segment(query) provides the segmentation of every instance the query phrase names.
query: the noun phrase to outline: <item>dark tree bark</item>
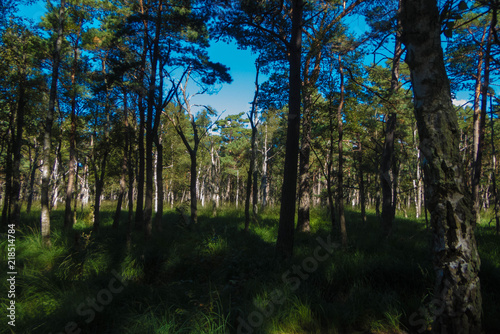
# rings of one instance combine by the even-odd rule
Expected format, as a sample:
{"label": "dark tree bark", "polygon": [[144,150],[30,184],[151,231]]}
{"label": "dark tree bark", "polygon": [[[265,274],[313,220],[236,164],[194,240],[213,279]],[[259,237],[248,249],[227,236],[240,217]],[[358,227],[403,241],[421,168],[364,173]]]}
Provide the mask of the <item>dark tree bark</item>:
{"label": "dark tree bark", "polygon": [[481,88],[481,105],[479,126],[477,130],[479,132],[474,134],[475,140],[477,134],[477,143],[474,143],[474,147],[475,151],[473,165],[472,192],[474,204],[475,223],[480,223],[480,214],[481,204],[479,188],[482,170],[482,158],[485,145],[485,135],[487,107],[487,100],[490,77],[490,63],[492,38],[491,35],[494,28],[493,23],[489,29],[486,44],[486,50],[484,54],[484,72],[483,79],[484,81]]}
{"label": "dark tree bark", "polygon": [[310,232],[310,216],[311,194],[311,187],[309,167],[310,167],[310,158],[311,148],[310,144],[311,138],[311,110],[310,91],[305,90],[303,98],[304,111],[302,121],[302,137],[300,153],[299,172],[299,201],[297,223],[296,231],[305,232]]}
{"label": "dark tree bark", "polygon": [[10,219],[11,207],[10,200],[11,202],[12,184],[12,171],[13,167],[12,154],[12,144],[14,133],[14,116],[15,112],[11,112],[7,137],[8,138],[5,163],[5,185],[4,198],[2,212],[2,224],[5,226]]}
{"label": "dark tree bark", "polygon": [[472,203],[471,196],[465,185],[465,176],[459,151],[459,131],[457,117],[451,101],[450,87],[444,64],[440,37],[441,25],[436,0],[403,0],[401,17],[403,29],[402,39],[407,48],[406,61],[410,68],[414,94],[415,115],[417,120],[426,186],[426,198],[431,217],[433,232],[434,268],[436,272],[436,280],[434,297],[439,303],[438,311],[432,329],[435,333],[481,333],[481,296],[479,276],[480,261],[473,230],[474,215],[471,210]]}
{"label": "dark tree bark", "polygon": [[57,97],[57,88],[59,76],[59,70],[61,59],[61,51],[63,38],[65,10],[66,0],[61,0],[58,17],[58,23],[55,43],[52,56],[52,64],[51,85],[49,97],[49,102],[45,120],[43,140],[43,156],[42,171],[41,194],[41,214],[40,227],[43,244],[50,245],[50,214],[49,191],[49,187],[51,171],[51,136],[55,110],[55,106]]}
{"label": "dark tree bark", "polygon": [[139,93],[139,130],[137,139],[138,141],[138,169],[136,173],[137,187],[136,206],[134,222],[135,220],[135,229],[139,230],[142,229],[144,221],[144,187],[145,179],[144,181],[145,161],[144,156],[145,151],[144,144],[144,135],[145,119],[143,101],[144,100]]}
{"label": "dark tree bark", "polygon": [[12,147],[13,158],[12,163],[12,184],[11,193],[8,195],[11,197],[9,205],[11,206],[9,223],[17,226],[20,222],[21,202],[20,204],[21,178],[21,173],[20,169],[21,165],[21,159],[22,137],[24,125],[24,111],[26,103],[26,76],[23,69],[22,71],[18,89],[16,117],[16,129]]}
{"label": "dark tree bark", "polygon": [[382,192],[382,211],[381,215],[382,221],[382,227],[385,235],[388,236],[391,232],[394,218],[395,200],[393,197],[393,186],[394,170],[391,171],[393,165],[394,153],[394,135],[396,120],[396,113],[390,114],[386,124],[384,149],[382,155],[380,173],[380,181]]}
{"label": "dark tree bark", "polygon": [[342,246],[347,248],[347,236],[346,223],[344,209],[344,200],[343,179],[344,175],[343,168],[343,120],[342,114],[345,97],[345,92],[344,75],[342,61],[340,54],[338,58],[339,63],[340,85],[340,100],[337,112],[337,120],[338,142],[338,155],[339,163],[338,161],[337,193],[338,202],[337,206],[339,215],[340,230],[341,234]]}
{"label": "dark tree bark", "polygon": [[106,167],[107,159],[109,153],[106,149],[101,158],[99,170],[97,168],[97,161],[94,162],[95,184],[94,212],[94,219],[93,232],[98,233],[100,229],[100,211],[101,197],[104,184],[105,171]]}
{"label": "dark tree bark", "polygon": [[[109,145],[107,144],[109,136],[109,131],[107,130],[109,126],[109,119],[110,109],[109,104],[106,108],[105,112],[107,119],[105,126],[104,137],[105,144],[105,148],[100,157],[96,157],[94,150],[93,157],[93,166],[95,181],[94,213],[94,219],[93,232],[98,233],[100,229],[100,211],[101,197],[104,185],[105,172],[108,158],[110,150]],[[107,99],[109,99],[109,91],[108,95]]]}
{"label": "dark tree bark", "polygon": [[[129,122],[129,126],[127,130],[128,144],[129,144],[128,149],[129,153],[128,166],[127,165],[128,171],[128,207],[127,228],[127,232],[126,241],[128,249],[130,249],[131,243],[131,237],[133,221],[134,205],[134,175],[133,160],[134,142],[133,138],[135,137],[134,131],[134,127]],[[136,119],[135,115],[132,111],[132,120]]]}
{"label": "dark tree bark", "polygon": [[496,234],[498,235],[500,232],[500,227],[499,206],[499,199],[496,178],[497,163],[496,162],[496,148],[494,143],[495,133],[494,128],[494,124],[493,105],[491,100],[490,102],[490,118],[491,134],[490,138],[491,142],[492,158],[492,183],[494,203],[494,209],[496,225]]}
{"label": "dark tree bark", "polygon": [[299,148],[300,124],[301,96],[301,84],[302,86],[301,71],[302,27],[302,16],[304,4],[303,0],[292,0],[292,25],[291,38],[288,47],[288,59],[290,68],[289,81],[289,108],[286,147],[280,216],[276,249],[278,257],[285,258],[289,258],[293,255],[295,207],[297,178],[297,168]]}
{"label": "dark tree bark", "polygon": [[191,222],[196,225],[197,221],[197,191],[196,187],[197,173],[197,144],[196,148],[190,151],[190,158],[191,162],[190,171],[191,175],[190,176],[190,200],[191,218]]}
{"label": "dark tree bark", "polygon": [[[169,120],[174,124],[174,128],[180,137],[188,152],[190,157],[190,199],[191,219],[191,223],[196,224],[197,222],[197,190],[196,186],[197,176],[197,156],[200,140],[198,133],[198,128],[195,119],[191,112],[188,97],[187,99],[186,87],[182,87],[182,91],[184,96],[185,108],[183,106],[178,97],[179,110],[179,114],[181,114],[183,109],[187,109],[186,110],[190,119],[190,123],[193,130],[193,136],[194,144],[192,147],[185,135],[180,124],[180,120],[178,116],[176,116],[177,119],[174,123],[173,118]],[[186,79],[186,86],[189,79],[189,74]]]}
{"label": "dark tree bark", "polygon": [[248,173],[246,190],[245,207],[245,226],[244,230],[248,231],[250,223],[250,199],[253,186],[253,195],[252,208],[254,219],[257,213],[257,198],[258,194],[257,181],[257,176],[255,164],[257,150],[256,146],[257,126],[257,103],[259,91],[259,84],[258,79],[260,70],[260,66],[257,60],[256,65],[255,92],[250,113],[248,116],[250,121],[251,129],[250,163]]}
{"label": "dark tree bark", "polygon": [[251,159],[249,169],[247,175],[245,203],[244,213],[245,215],[245,225],[244,230],[247,231],[249,230],[250,222],[250,202],[252,183],[252,178],[253,174],[251,170],[253,163]]}
{"label": "dark tree bark", "polygon": [[360,201],[361,213],[362,221],[365,222],[367,221],[366,210],[366,201],[365,186],[363,168],[363,154],[361,138],[360,134],[358,134],[358,150],[357,154],[358,170],[358,181],[360,197]]}
{"label": "dark tree bark", "polygon": [[153,122],[155,108],[157,104],[156,101],[156,80],[159,58],[159,43],[161,28],[162,1],[160,0],[158,6],[157,14],[155,25],[155,34],[153,42],[153,52],[151,60],[151,73],[149,83],[149,88],[147,106],[146,139],[146,190],[144,208],[144,216],[145,232],[146,238],[150,238],[152,231],[153,180],[153,177],[155,172],[153,166],[153,143],[155,136]]}
{"label": "dark tree bark", "polygon": [[[144,105],[144,97],[145,93],[143,88],[139,88],[138,93],[139,128],[138,139],[138,159],[139,167],[136,174],[137,182],[137,196],[135,216],[135,229],[139,230],[144,227],[144,200],[145,168],[145,150],[144,145],[145,123],[145,117],[146,109]],[[141,56],[141,63],[139,71],[138,80],[139,85],[144,85],[146,66],[146,61],[148,50],[148,25],[147,20],[144,20],[143,48]],[[145,16],[145,11],[143,1],[140,1],[141,14]]]}
{"label": "dark tree bark", "polygon": [[[486,36],[491,37],[488,33],[490,29],[488,28],[484,28],[480,43],[477,52],[477,56],[478,60],[476,68],[475,83],[473,106],[473,133],[472,156],[471,183],[472,193],[474,204],[474,209],[476,217],[476,221],[479,222],[480,218],[480,203],[479,192],[481,157],[480,148],[480,141],[481,133],[484,133],[485,122],[483,122],[484,118],[482,114],[481,102],[481,98],[483,82],[483,66],[485,69],[486,74],[486,66],[484,66],[485,60],[490,56],[486,56],[484,51],[485,49],[484,44]],[[489,58],[488,60],[488,68],[489,66]],[[490,45],[489,40],[487,43]]]}
{"label": "dark tree bark", "polygon": [[[93,144],[92,163],[94,172],[95,184],[94,213],[94,221],[93,230],[96,234],[99,233],[100,227],[100,211],[101,197],[104,185],[105,172],[108,158],[111,149],[109,143],[109,130],[110,126],[111,102],[110,98],[111,94],[111,88],[107,78],[106,67],[106,57],[101,59],[102,65],[102,69],[101,71],[104,78],[105,94],[106,92],[104,113],[106,120],[104,124],[103,123],[104,128],[103,145],[104,149],[98,158],[96,154],[95,146]],[[96,110],[95,121],[96,127],[99,124],[98,119],[97,111]],[[94,135],[97,140],[97,133],[95,130]]]}
{"label": "dark tree bark", "polygon": [[127,92],[123,88],[123,131],[122,129],[124,140],[123,153],[121,170],[120,185],[120,190],[119,194],[112,227],[116,229],[119,225],[123,200],[125,196],[127,186],[126,181],[128,173],[129,161],[129,132],[128,109]]}
{"label": "dark tree bark", "polygon": [[[387,116],[387,120],[385,132],[385,140],[381,159],[380,170],[380,182],[382,193],[382,205],[381,220],[383,232],[386,237],[390,235],[395,216],[397,197],[397,159],[394,153],[395,130],[397,117],[396,113],[392,113]],[[401,45],[401,21],[398,17],[395,38],[395,45],[391,73],[391,86],[389,92],[389,97],[396,93],[399,88],[399,64],[403,51]],[[401,13],[401,0],[398,0],[398,13]]]}
{"label": "dark tree bark", "polygon": [[[35,140],[35,145],[34,149],[35,151],[34,156],[31,160],[30,169],[30,178],[28,192],[27,205],[26,212],[29,213],[31,212],[31,208],[33,200],[34,189],[36,170],[38,169],[39,165],[38,166],[39,150],[37,144]],[[31,152],[30,155],[31,157]]]}
{"label": "dark tree bark", "polygon": [[68,179],[66,190],[64,224],[65,229],[72,229],[74,222],[73,218],[74,218],[72,210],[72,202],[76,179],[76,166],[77,162],[76,151],[76,144],[77,122],[76,113],[77,103],[76,96],[77,92],[76,87],[76,80],[78,65],[78,59],[79,51],[78,46],[80,38],[81,28],[81,24],[78,32],[73,53],[73,60],[71,76],[71,85],[72,89],[71,96],[71,111],[70,118],[71,124],[70,128],[69,141],[70,146],[69,149]]}

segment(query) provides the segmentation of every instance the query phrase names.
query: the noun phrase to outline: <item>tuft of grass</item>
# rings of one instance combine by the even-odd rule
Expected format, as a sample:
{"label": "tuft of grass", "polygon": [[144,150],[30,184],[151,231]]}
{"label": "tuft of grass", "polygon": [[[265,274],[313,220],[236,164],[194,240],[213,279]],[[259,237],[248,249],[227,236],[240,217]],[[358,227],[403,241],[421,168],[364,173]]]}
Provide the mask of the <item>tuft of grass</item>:
{"label": "tuft of grass", "polygon": [[[52,246],[48,248],[42,244],[38,229],[39,213],[23,214],[16,247],[18,272],[16,303],[18,319],[15,333],[38,333],[63,332],[66,325],[73,322],[85,333],[232,333],[237,331],[240,319],[249,319],[253,312],[263,313],[262,323],[252,328],[254,333],[399,333],[413,331],[408,317],[420,309],[425,309],[432,298],[433,274],[430,246],[431,232],[426,230],[424,221],[397,217],[392,236],[384,239],[374,212],[368,211],[368,220],[363,224],[359,212],[346,210],[349,245],[346,249],[337,249],[317,263],[314,270],[305,271],[302,264],[311,262],[319,243],[318,238],[338,243],[340,234],[333,228],[324,208],[311,211],[311,232],[296,234],[294,256],[286,261],[275,261],[274,255],[279,209],[267,208],[252,221],[249,232],[243,232],[244,217],[242,208],[219,207],[214,218],[212,205],[200,211],[199,223],[190,229],[182,229],[176,223],[179,218],[175,211],[166,211],[163,220],[163,232],[156,231],[147,241],[141,231],[133,231],[130,246],[126,242],[127,229],[124,221],[117,230],[110,227],[114,211],[114,203],[104,203],[101,218],[102,228],[99,234],[92,234],[88,208],[78,213],[78,222],[70,234],[62,230],[62,210],[53,210]],[[483,291],[485,333],[499,332],[500,307],[496,306],[500,293],[500,243],[491,226],[482,223],[477,230],[477,239],[482,260],[481,283]],[[110,287],[121,287],[93,318],[80,310],[90,311],[89,301],[98,300],[98,294]],[[0,272],[1,288],[7,288],[5,272]],[[272,302],[275,291],[282,292],[280,302]],[[1,242],[0,255],[6,256],[6,242]],[[0,295],[0,307],[6,307],[8,299]],[[0,333],[8,333],[7,329],[1,328]],[[79,242],[75,245],[75,233]]]}

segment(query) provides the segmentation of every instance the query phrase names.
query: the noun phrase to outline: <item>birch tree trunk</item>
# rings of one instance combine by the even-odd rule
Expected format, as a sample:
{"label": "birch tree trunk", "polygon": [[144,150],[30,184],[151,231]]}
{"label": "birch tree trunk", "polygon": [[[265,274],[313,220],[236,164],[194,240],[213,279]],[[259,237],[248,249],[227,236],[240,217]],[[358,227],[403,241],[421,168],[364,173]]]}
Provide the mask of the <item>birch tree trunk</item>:
{"label": "birch tree trunk", "polygon": [[426,188],[426,199],[431,216],[433,235],[434,268],[436,275],[434,298],[438,301],[439,305],[432,329],[436,333],[481,333],[481,296],[479,276],[480,261],[473,230],[474,215],[471,210],[472,203],[470,194],[465,186],[465,175],[459,150],[459,131],[457,117],[451,101],[450,87],[444,64],[440,37],[441,27],[436,0],[403,0],[401,17],[403,29],[402,39],[407,48],[406,61],[409,65],[414,94],[415,115],[418,127]]}

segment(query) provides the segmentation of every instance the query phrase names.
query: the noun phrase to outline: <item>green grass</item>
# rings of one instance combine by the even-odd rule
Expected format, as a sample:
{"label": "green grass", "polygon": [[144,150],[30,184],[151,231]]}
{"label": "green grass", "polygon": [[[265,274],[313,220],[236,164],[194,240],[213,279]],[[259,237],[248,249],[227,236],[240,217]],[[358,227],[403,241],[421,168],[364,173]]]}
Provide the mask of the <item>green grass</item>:
{"label": "green grass", "polygon": [[[217,209],[217,217],[212,217],[213,208],[200,209],[199,225],[189,229],[181,226],[179,215],[173,211],[165,211],[163,233],[155,232],[150,240],[145,240],[142,232],[134,231],[130,248],[126,243],[125,211],[119,230],[112,230],[113,205],[109,203],[103,207],[101,232],[97,235],[92,234],[88,210],[79,211],[74,231],[65,234],[62,229],[62,210],[55,210],[52,215],[52,247],[47,248],[42,245],[38,230],[39,212],[22,213],[22,225],[16,233],[16,264],[18,271],[16,286],[16,333],[65,333],[80,328],[82,333],[232,333],[238,332],[267,333],[414,333],[420,328],[412,326],[412,315],[419,311],[418,319],[425,321],[425,308],[432,299],[433,274],[430,247],[430,235],[423,220],[397,218],[390,239],[382,236],[377,218],[369,211],[367,223],[362,223],[358,212],[346,211],[349,245],[347,249],[333,248],[331,255],[323,249],[319,240],[339,243],[339,233],[332,229],[324,211],[314,209],[311,219],[311,233],[296,233],[294,258],[285,262],[274,260],[274,245],[277,233],[278,212],[275,208],[261,212],[247,233],[243,232],[244,218],[243,211],[232,208]],[[500,239],[485,221],[476,231],[482,262],[481,281],[483,293],[484,325],[486,334],[500,331],[500,307],[496,306],[500,296]],[[0,272],[2,292],[8,289],[6,271]],[[0,298],[0,306],[4,311],[9,301],[5,293]],[[0,244],[0,256],[6,258],[6,241]],[[10,327],[1,325],[0,333],[10,333]]]}

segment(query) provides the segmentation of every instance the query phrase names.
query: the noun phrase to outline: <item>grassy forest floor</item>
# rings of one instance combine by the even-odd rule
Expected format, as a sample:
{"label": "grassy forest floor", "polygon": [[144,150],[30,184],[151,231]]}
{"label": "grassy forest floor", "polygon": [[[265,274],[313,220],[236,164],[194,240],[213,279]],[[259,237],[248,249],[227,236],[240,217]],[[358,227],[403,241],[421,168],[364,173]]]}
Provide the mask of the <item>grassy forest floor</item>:
{"label": "grassy forest floor", "polygon": [[[216,217],[212,217],[212,210],[200,209],[199,224],[191,229],[183,227],[181,217],[174,211],[165,212],[163,232],[155,232],[149,241],[145,241],[142,232],[134,232],[130,248],[126,242],[126,212],[122,214],[122,226],[117,230],[112,230],[113,205],[103,206],[101,233],[92,235],[89,212],[79,212],[75,228],[79,243],[75,246],[75,233],[64,234],[62,229],[63,209],[52,212],[52,248],[43,248],[38,232],[39,212],[22,213],[22,225],[16,231],[16,320],[15,333],[285,333],[422,333],[427,329],[433,313],[439,306],[432,298],[433,275],[430,247],[430,235],[423,220],[397,218],[391,238],[383,239],[375,214],[369,214],[367,223],[362,223],[358,212],[346,212],[350,245],[345,251],[331,244],[338,239],[338,232],[333,233],[325,212],[313,211],[310,234],[296,234],[294,259],[280,264],[274,260],[274,246],[278,223],[278,210],[269,210],[261,214],[248,233],[243,232],[244,217],[242,209],[220,209]],[[500,333],[500,239],[486,221],[476,229],[482,262],[481,277],[483,300],[483,325],[486,333]],[[4,314],[9,301],[6,268],[0,272],[1,288],[0,304]],[[2,261],[7,258],[7,243],[3,236],[0,249]],[[8,326],[3,315],[0,333],[10,333],[14,327]]]}

